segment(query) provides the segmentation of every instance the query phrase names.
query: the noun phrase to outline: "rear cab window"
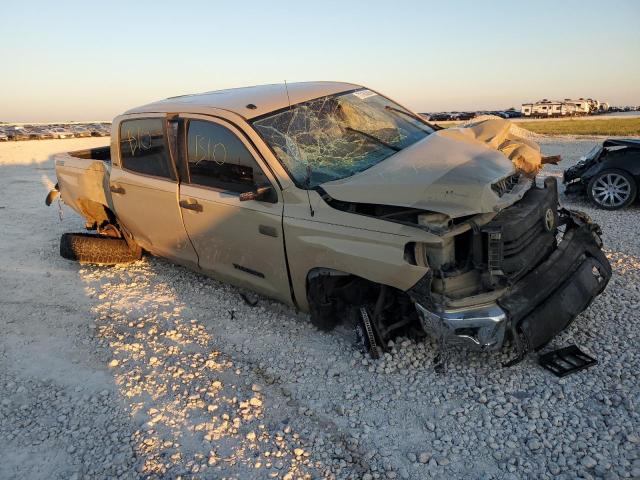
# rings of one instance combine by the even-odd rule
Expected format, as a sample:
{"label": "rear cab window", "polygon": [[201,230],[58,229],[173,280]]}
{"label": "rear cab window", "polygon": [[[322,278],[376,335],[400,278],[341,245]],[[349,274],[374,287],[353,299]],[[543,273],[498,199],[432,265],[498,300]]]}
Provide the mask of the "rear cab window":
{"label": "rear cab window", "polygon": [[135,119],[123,121],[120,126],[120,156],[122,168],[135,173],[168,179],[177,180],[168,151],[164,129],[165,120],[161,118],[149,118],[147,119]]}

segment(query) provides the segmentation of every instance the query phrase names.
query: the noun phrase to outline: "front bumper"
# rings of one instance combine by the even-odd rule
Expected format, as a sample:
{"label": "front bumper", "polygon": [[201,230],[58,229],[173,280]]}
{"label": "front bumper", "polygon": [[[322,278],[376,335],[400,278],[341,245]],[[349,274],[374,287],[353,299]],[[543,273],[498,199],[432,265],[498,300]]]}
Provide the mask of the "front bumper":
{"label": "front bumper", "polygon": [[438,310],[432,311],[416,302],[416,307],[424,332],[449,344],[459,344],[471,349],[482,350],[499,349],[503,343],[508,319],[505,311],[495,303],[473,308],[450,310]]}
{"label": "front bumper", "polygon": [[507,332],[520,334],[526,343],[525,350],[539,349],[570,324],[605,288],[611,276],[611,267],[602,250],[598,227],[582,215],[573,212],[563,211],[567,218],[566,230],[563,239],[547,259],[513,285],[493,304],[461,310],[440,310],[419,299],[415,304],[424,330],[444,342],[463,344],[474,349],[497,350],[502,346]]}
{"label": "front bumper", "polygon": [[581,162],[567,169],[563,173],[563,183],[565,186],[564,195],[583,194],[586,192],[585,184],[582,180],[581,176],[586,170],[586,166]]}
{"label": "front bumper", "polygon": [[567,184],[580,179],[581,174],[586,170],[584,162],[580,162],[573,166],[566,169],[563,173],[563,184]]}
{"label": "front bumper", "polygon": [[583,216],[569,211],[571,217],[562,241],[548,259],[537,267],[497,302],[507,311],[511,325],[521,331],[527,343],[526,348],[530,350],[541,348],[557,334],[568,326],[576,317],[590,305],[594,298],[605,289],[611,277],[611,267],[601,247],[599,227]]}

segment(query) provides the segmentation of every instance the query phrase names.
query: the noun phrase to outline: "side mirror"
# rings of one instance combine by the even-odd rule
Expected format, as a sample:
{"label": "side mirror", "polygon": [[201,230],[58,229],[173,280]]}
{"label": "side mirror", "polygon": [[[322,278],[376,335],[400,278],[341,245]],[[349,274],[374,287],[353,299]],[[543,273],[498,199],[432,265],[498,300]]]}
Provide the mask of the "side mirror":
{"label": "side mirror", "polygon": [[272,186],[265,186],[261,187],[257,187],[255,190],[246,192],[240,194],[239,199],[241,201],[257,200],[258,201],[268,201],[272,202],[275,197],[275,192]]}

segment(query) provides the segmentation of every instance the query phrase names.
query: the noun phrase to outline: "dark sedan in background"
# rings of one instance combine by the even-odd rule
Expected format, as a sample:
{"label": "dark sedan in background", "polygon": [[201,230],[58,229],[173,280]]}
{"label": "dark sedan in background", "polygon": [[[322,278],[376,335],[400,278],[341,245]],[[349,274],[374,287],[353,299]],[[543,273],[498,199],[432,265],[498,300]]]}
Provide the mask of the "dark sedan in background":
{"label": "dark sedan in background", "polygon": [[635,200],[640,182],[640,139],[609,139],[595,147],[574,166],[567,169],[564,173],[565,194],[579,193],[586,194],[594,205],[609,210],[616,210],[628,206]]}

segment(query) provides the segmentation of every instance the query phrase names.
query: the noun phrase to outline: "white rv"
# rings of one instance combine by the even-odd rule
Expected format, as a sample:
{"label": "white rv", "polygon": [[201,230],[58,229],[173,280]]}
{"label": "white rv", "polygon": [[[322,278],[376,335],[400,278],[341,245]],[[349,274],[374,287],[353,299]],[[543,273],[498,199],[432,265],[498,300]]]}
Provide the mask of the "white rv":
{"label": "white rv", "polygon": [[575,110],[574,113],[576,115],[587,115],[591,113],[591,100],[581,98],[576,100],[569,99],[565,99],[564,102],[568,104],[573,106]]}
{"label": "white rv", "polygon": [[545,99],[535,102],[522,104],[521,111],[522,115],[526,117],[534,117],[538,118],[571,116],[582,115],[588,115],[596,112],[609,110],[609,105],[593,99],[586,99],[582,98],[575,100],[566,98],[562,101],[554,101]]}
{"label": "white rv", "polygon": [[572,115],[574,109],[573,105],[558,101],[552,101],[546,99],[533,103],[522,104],[522,116],[539,117],[557,117],[561,116]]}

